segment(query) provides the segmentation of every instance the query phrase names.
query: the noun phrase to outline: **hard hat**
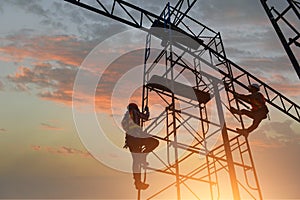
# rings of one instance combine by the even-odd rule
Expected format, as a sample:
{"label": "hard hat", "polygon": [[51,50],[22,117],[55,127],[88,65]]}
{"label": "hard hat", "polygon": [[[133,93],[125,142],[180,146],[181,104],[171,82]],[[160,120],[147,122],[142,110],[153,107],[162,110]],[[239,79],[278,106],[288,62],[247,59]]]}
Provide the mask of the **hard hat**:
{"label": "hard hat", "polygon": [[260,90],[260,86],[259,85],[255,83],[256,84],[252,84],[248,86],[249,90],[254,89],[256,89],[258,92]]}
{"label": "hard hat", "polygon": [[127,107],[128,110],[139,110],[138,106],[136,106],[138,105],[134,103],[130,103]]}

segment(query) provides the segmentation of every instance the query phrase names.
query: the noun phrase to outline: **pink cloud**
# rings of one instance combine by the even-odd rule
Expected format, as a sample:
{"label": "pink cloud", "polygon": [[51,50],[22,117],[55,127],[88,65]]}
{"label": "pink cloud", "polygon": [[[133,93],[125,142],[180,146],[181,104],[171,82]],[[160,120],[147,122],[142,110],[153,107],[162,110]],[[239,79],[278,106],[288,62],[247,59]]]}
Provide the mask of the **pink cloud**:
{"label": "pink cloud", "polygon": [[43,130],[51,130],[58,131],[65,130],[63,128],[55,126],[51,124],[45,123],[41,123],[40,125]]}
{"label": "pink cloud", "polygon": [[5,40],[9,43],[0,47],[0,59],[3,61],[20,62],[26,59],[31,59],[42,62],[56,61],[56,62],[71,66],[79,66],[86,54],[90,51],[93,46],[92,42],[80,40],[73,36],[66,35],[44,36],[30,36],[25,34],[23,35],[19,34],[19,35],[8,36]]}
{"label": "pink cloud", "polygon": [[8,80],[9,80],[15,84],[15,88],[19,91],[30,91],[34,88],[38,91],[37,95],[42,98],[45,99],[70,105],[71,105],[73,91],[73,84],[77,70],[78,69],[72,68],[59,68],[55,67],[48,63],[38,63],[32,69],[28,67],[23,66],[18,68],[18,71],[14,74],[7,76]]}
{"label": "pink cloud", "polygon": [[31,145],[31,149],[33,149],[35,151],[40,151],[41,150],[41,146],[37,145]]}
{"label": "pink cloud", "polygon": [[60,103],[71,106],[72,104],[72,95],[73,91],[64,91],[60,89],[52,92],[48,91],[43,92],[39,94],[40,97],[46,100],[52,101]]}
{"label": "pink cloud", "polygon": [[[15,83],[15,87],[20,91],[30,91],[33,89],[37,89],[37,95],[43,99],[60,103],[70,106],[72,105],[73,88],[73,84],[76,76],[77,70],[76,68],[60,66],[61,67],[54,66],[53,64],[41,62],[35,62],[35,67],[27,67],[23,66],[19,67],[17,72],[8,76],[8,78],[11,82]],[[98,107],[104,112],[110,113],[111,107],[111,96],[116,83],[122,76],[124,74],[133,67],[143,63],[142,57],[142,51],[140,52],[134,52],[133,55],[127,55],[118,59],[103,73],[97,89],[95,99],[96,107]],[[82,90],[81,94],[76,96],[76,99],[80,102],[90,102],[94,97],[85,93],[85,87],[89,87],[89,85],[81,84]],[[95,76],[95,73],[91,73],[90,71],[85,71],[90,76]],[[140,102],[140,97],[134,95],[134,99],[139,99]],[[143,74],[137,74],[141,76]]]}

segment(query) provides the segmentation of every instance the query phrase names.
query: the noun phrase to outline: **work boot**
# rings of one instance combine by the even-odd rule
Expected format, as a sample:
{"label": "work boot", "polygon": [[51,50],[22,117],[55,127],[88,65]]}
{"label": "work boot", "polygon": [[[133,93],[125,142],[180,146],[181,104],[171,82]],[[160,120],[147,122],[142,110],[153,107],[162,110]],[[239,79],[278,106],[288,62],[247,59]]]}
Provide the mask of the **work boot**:
{"label": "work boot", "polygon": [[134,183],[137,190],[146,190],[149,186],[149,184],[144,183],[140,181],[135,181],[135,183]]}
{"label": "work boot", "polygon": [[233,107],[230,107],[230,112],[234,114],[237,114],[238,112],[238,110]]}
{"label": "work boot", "polygon": [[133,173],[133,176],[135,181],[134,183],[137,190],[146,190],[149,186],[150,185],[142,182],[141,181],[141,174],[139,173]]}
{"label": "work boot", "polygon": [[236,128],[236,131],[240,134],[246,137],[247,138],[249,134],[249,133],[246,129],[242,129]]}

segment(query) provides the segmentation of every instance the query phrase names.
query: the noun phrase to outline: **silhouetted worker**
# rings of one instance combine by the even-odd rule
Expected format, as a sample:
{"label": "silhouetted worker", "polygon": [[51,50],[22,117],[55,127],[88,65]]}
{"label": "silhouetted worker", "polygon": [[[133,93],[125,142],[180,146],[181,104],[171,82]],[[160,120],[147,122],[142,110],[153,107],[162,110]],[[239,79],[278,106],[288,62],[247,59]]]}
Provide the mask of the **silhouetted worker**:
{"label": "silhouetted worker", "polygon": [[240,111],[232,107],[231,106],[230,111],[234,114],[246,115],[248,117],[253,119],[253,121],[252,125],[247,128],[243,130],[238,128],[236,129],[238,133],[245,135],[247,137],[249,133],[256,129],[263,119],[266,119],[269,111],[266,105],[266,101],[264,97],[259,91],[260,89],[258,84],[252,84],[248,86],[248,89],[251,94],[247,95],[240,94],[236,93],[234,95],[238,98],[248,103],[252,106],[252,109],[250,110],[243,109],[241,110]]}
{"label": "silhouetted worker", "polygon": [[128,109],[124,116],[122,120],[122,128],[126,131],[125,148],[129,147],[132,157],[133,161],[132,166],[134,182],[136,189],[140,190],[144,190],[148,188],[150,184],[143,183],[141,180],[141,166],[144,165],[144,166],[148,165],[146,158],[147,154],[154,150],[159,144],[159,141],[143,131],[141,127],[141,119],[148,120],[149,116],[149,110],[147,106],[145,108],[146,114],[140,112],[138,106],[134,103],[130,103],[127,108]]}

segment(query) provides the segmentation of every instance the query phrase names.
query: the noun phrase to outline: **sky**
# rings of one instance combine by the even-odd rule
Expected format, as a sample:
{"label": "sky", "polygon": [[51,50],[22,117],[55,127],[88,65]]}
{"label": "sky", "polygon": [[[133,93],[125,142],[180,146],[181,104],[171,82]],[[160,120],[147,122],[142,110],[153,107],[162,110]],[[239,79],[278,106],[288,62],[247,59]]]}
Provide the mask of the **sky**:
{"label": "sky", "polygon": [[[0,2],[0,97],[1,101],[0,128],[0,153],[2,159],[0,165],[0,199],[12,198],[83,199],[135,199],[136,195],[130,170],[131,159],[128,151],[122,149],[124,137],[119,122],[126,109],[126,105],[129,99],[141,105],[139,93],[142,80],[143,50],[145,43],[145,34],[140,30],[135,30],[119,22],[77,7],[61,0],[12,0]],[[249,1],[245,0],[199,0],[188,14],[221,34],[228,58],[239,65],[299,105],[300,101],[300,82],[283,49],[271,24],[258,0]],[[281,112],[270,106],[270,120],[264,120],[258,129],[251,133],[249,139],[264,199],[300,199],[300,175],[298,171],[300,166],[300,124]],[[167,1],[151,0],[130,0],[128,2],[159,15]],[[160,182],[159,174],[154,173],[147,180],[156,190]],[[164,107],[157,102],[150,107],[151,115],[155,118]],[[99,127],[105,133],[105,137],[98,135]],[[97,114],[92,119],[87,110]],[[92,105],[96,102],[96,110]],[[167,195],[160,198],[168,199]],[[296,57],[300,57],[299,50]]]}

